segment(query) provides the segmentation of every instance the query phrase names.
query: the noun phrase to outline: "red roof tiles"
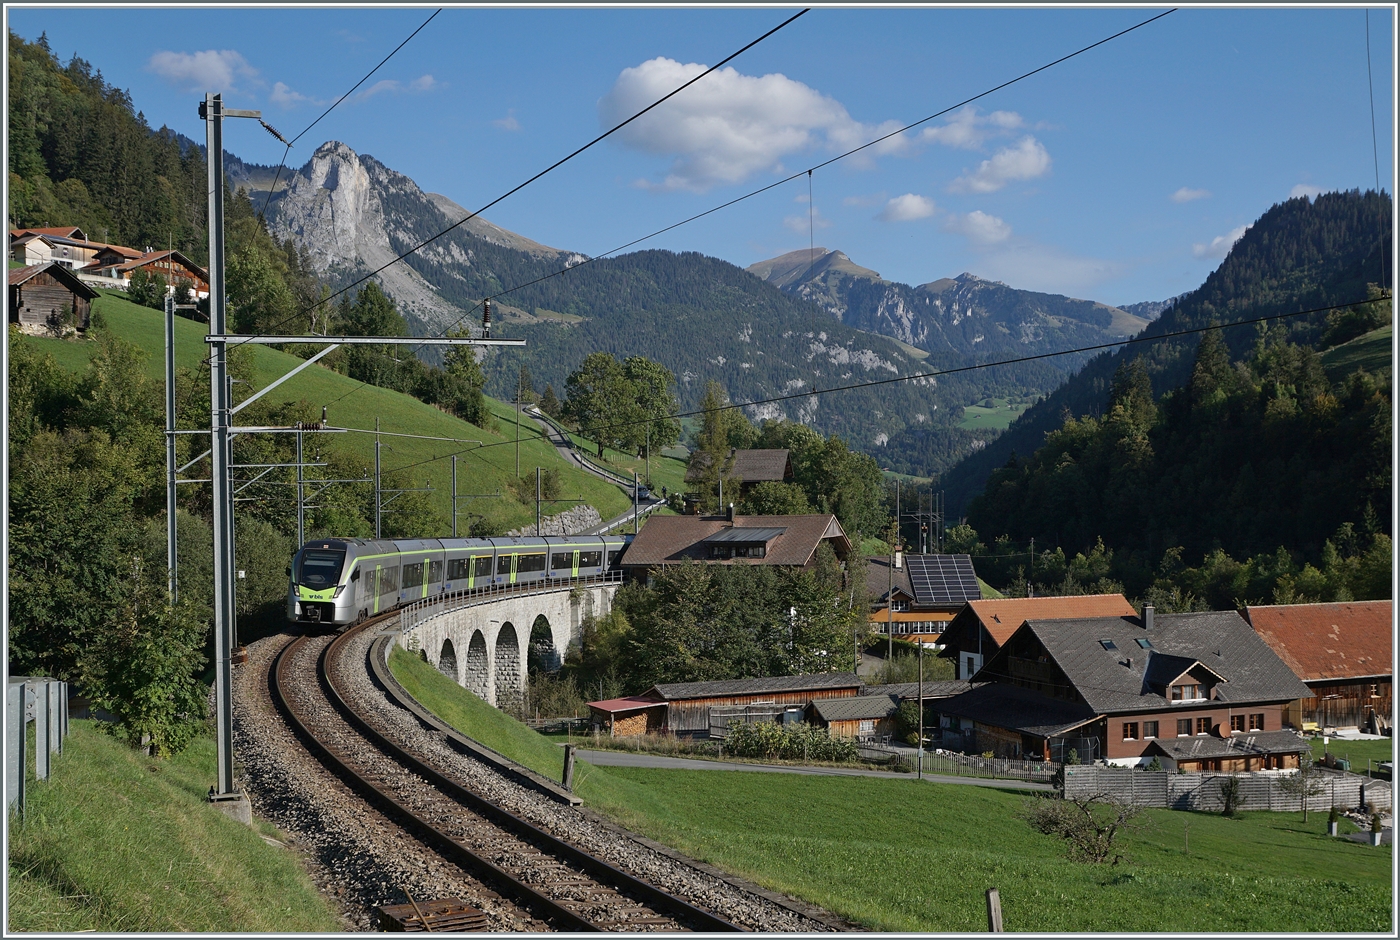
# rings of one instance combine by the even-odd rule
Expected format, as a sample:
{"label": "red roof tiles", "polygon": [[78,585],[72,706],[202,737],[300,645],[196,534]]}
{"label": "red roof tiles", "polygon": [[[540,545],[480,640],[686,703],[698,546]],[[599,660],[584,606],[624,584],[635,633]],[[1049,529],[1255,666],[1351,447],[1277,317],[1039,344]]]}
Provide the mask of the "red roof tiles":
{"label": "red roof tiles", "polygon": [[1392,675],[1393,653],[1393,604],[1390,600],[1334,603],[1244,607],[1243,615],[1254,629],[1299,677],[1306,681]]}

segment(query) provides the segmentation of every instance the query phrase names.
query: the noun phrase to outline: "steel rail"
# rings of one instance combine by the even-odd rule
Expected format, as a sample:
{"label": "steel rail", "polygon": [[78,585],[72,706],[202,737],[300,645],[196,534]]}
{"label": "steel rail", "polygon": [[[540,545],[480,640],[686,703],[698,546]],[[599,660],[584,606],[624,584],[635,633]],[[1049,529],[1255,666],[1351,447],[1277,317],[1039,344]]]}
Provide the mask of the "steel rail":
{"label": "steel rail", "polygon": [[[437,789],[485,816],[500,827],[535,844],[550,854],[564,859],[602,881],[642,899],[705,932],[741,932],[742,928],[708,911],[677,898],[657,887],[598,858],[492,803],[447,776],[385,737],[348,704],[324,668],[334,703],[375,746],[433,784]],[[347,631],[329,645],[322,662],[330,661],[351,638],[355,631]],[[374,647],[379,644],[372,644],[369,653],[371,673],[375,673]]]}

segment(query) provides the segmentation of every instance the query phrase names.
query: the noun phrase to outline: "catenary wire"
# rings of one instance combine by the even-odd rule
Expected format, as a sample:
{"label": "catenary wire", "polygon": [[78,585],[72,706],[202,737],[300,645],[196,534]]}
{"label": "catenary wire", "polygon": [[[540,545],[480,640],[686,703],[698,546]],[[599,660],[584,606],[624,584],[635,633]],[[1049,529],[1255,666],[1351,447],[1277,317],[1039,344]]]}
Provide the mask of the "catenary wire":
{"label": "catenary wire", "polygon": [[275,335],[274,330],[364,283],[386,269],[436,241],[591,148],[684,90],[717,70],[809,12],[809,8],[804,8],[778,25],[665,95],[491,201],[446,228],[427,238],[377,268],[308,307],[268,327],[259,336]]}
{"label": "catenary wire", "polygon": [[[1229,322],[1173,331],[1147,337],[1139,336],[1117,341],[964,366],[831,387],[743,402],[732,402],[714,409],[679,412],[664,416],[591,427],[573,432],[585,437],[596,432],[636,426],[662,420],[701,416],[710,411],[723,411],[808,398],[829,394],[957,374],[1008,365],[1012,365],[1079,353],[1103,351],[1208,332],[1332,311],[1370,302],[1373,298],[1364,299],[1287,313],[1267,315]],[[452,456],[447,454],[397,468],[403,470]],[[471,451],[513,444],[511,440],[484,445]],[[1391,300],[1389,291],[1374,300]]]}
{"label": "catenary wire", "polygon": [[433,20],[443,10],[439,8],[369,72],[345,93],[338,98],[317,118],[287,143],[271,188],[265,200],[263,208],[259,214],[260,218],[264,218],[282,171],[285,167],[285,160],[292,146],[341,103],[351,95]]}

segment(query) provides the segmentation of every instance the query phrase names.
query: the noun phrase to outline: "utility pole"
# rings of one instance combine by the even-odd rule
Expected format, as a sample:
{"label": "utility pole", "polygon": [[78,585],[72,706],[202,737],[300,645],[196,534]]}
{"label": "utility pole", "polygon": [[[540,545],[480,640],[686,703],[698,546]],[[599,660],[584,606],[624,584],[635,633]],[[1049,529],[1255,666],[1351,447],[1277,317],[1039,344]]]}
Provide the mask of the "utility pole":
{"label": "utility pole", "polygon": [[451,513],[452,517],[451,530],[451,537],[455,539],[458,537],[457,520],[457,455],[453,454],[451,458]]}
{"label": "utility pole", "polygon": [[634,469],[633,505],[634,537],[638,532],[638,500],[639,490],[637,474]]}
{"label": "utility pole", "polygon": [[177,572],[178,562],[176,508],[176,437],[175,433],[176,419],[174,350],[174,329],[175,299],[173,295],[166,297],[164,306],[165,318],[166,435],[167,533],[168,597],[173,606],[178,600],[178,585]]}
{"label": "utility pole", "polygon": [[542,493],[542,468],[537,467],[536,496],[536,537],[542,537],[542,511],[541,507]]}
{"label": "utility pole", "polygon": [[918,770],[918,779],[922,781],[923,741],[924,695],[923,685],[924,679],[924,645],[923,638],[919,637],[919,659],[918,724],[917,754]]}
{"label": "utility pole", "polygon": [[896,558],[899,552],[900,535],[899,530],[900,506],[900,482],[896,479],[896,504],[894,540],[891,546],[891,554],[889,560],[889,577],[890,585],[887,597],[887,669],[893,665],[893,633],[892,624],[893,602],[892,576]]}
{"label": "utility pole", "polygon": [[303,441],[303,431],[299,426],[296,432],[297,508],[297,549],[305,544],[304,486]]}
{"label": "utility pole", "polygon": [[375,538],[379,539],[381,534],[381,440],[378,433],[380,428],[380,419],[376,417],[375,459],[374,478],[375,502]]}
{"label": "utility pole", "polygon": [[[515,472],[516,478],[520,478],[520,412],[521,384],[522,372],[518,372],[517,391],[515,398],[515,432]],[[523,371],[523,364],[521,368]]]}

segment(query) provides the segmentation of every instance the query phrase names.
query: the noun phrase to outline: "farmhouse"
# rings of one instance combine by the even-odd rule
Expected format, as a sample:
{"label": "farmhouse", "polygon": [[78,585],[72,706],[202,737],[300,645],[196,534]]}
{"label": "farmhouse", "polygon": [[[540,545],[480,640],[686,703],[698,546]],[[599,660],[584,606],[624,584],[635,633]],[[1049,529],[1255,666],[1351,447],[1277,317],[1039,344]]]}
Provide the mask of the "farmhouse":
{"label": "farmhouse", "polygon": [[41,334],[61,333],[67,328],[85,331],[89,322],[91,301],[98,296],[97,292],[82,282],[66,267],[56,262],[11,269],[8,276],[9,288],[7,306],[8,322],[17,324],[26,332]]}
{"label": "farmhouse", "polygon": [[79,227],[63,227],[10,229],[10,259],[27,264],[44,264],[52,261],[72,270],[78,270],[92,263],[103,249],[118,249],[139,256],[140,252],[101,242],[91,241]]}
{"label": "farmhouse", "polygon": [[1060,760],[1072,745],[1084,761],[1101,758],[1116,764],[1141,765],[1157,757],[1167,769],[1239,771],[1293,767],[1308,745],[1298,735],[1283,730],[1283,705],[1307,694],[1305,685],[1236,612],[1212,612],[1156,616],[1149,605],[1143,615],[1062,620],[1026,620],[971,679],[982,686],[938,704],[947,721],[974,749]]}
{"label": "farmhouse", "polygon": [[[731,450],[727,461],[729,470],[723,476],[737,487],[738,492],[731,495],[742,495],[760,482],[792,482],[794,474],[788,449],[747,449],[743,450]],[[698,450],[693,453],[684,479],[686,483],[698,483],[702,481],[714,458],[709,452]]]}
{"label": "farmhouse", "polygon": [[973,598],[961,609],[948,625],[943,638],[944,648],[940,655],[955,660],[957,678],[968,680],[1007,640],[1027,620],[1069,619],[1114,616],[1136,616],[1136,611],[1121,594],[1083,596],[992,599],[984,600]]}
{"label": "farmhouse", "polygon": [[872,600],[869,622],[873,631],[932,646],[941,646],[947,628],[956,613],[969,601],[980,599],[981,591],[969,556],[964,554],[906,554],[896,551],[893,556],[872,556],[867,563],[867,588]]}
{"label": "farmhouse", "polygon": [[1373,601],[1244,607],[1242,614],[1252,627],[1307,686],[1310,695],[1286,705],[1283,720],[1303,730],[1312,727],[1372,727],[1377,731],[1392,724],[1393,603],[1389,600]]}
{"label": "farmhouse", "polygon": [[622,557],[621,567],[632,578],[645,579],[655,569],[689,560],[709,564],[751,564],[808,567],[815,562],[818,546],[828,543],[843,562],[851,550],[850,542],[833,514],[816,514],[773,516],[735,516],[732,511],[724,516],[651,516]]}
{"label": "farmhouse", "polygon": [[824,673],[809,675],[659,684],[638,696],[589,703],[592,727],[599,732],[606,730],[615,735],[667,732],[686,737],[722,736],[730,721],[749,722],[767,720],[778,721],[800,719],[813,701],[857,696],[864,685],[853,673]]}
{"label": "farmhouse", "polygon": [[197,299],[207,297],[209,292],[208,273],[178,251],[149,251],[130,257],[131,249],[124,249],[119,246],[106,246],[93,262],[79,270],[83,275],[110,281],[124,289],[137,269],[141,270],[151,277],[160,276],[172,287],[183,281],[188,282]]}

